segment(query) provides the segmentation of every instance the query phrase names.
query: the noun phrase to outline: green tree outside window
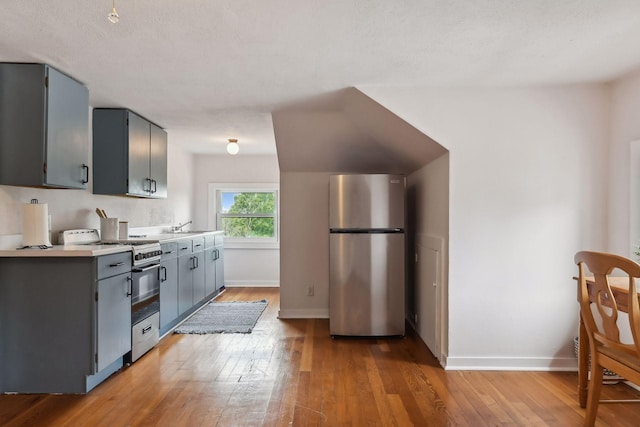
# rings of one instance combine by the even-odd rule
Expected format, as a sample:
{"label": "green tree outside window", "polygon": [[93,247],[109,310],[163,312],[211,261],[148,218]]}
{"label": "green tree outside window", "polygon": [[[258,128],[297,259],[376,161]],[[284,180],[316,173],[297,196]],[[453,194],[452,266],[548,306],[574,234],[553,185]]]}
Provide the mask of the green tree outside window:
{"label": "green tree outside window", "polygon": [[275,198],[273,192],[236,192],[234,195],[234,203],[223,213],[222,224],[226,236],[231,237],[254,238],[273,238],[275,227]]}

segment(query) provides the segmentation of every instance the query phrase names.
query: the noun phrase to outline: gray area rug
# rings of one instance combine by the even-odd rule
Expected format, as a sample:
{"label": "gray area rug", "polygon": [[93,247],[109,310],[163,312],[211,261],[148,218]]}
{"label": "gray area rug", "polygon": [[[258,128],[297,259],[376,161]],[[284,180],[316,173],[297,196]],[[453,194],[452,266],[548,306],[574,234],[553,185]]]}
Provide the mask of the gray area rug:
{"label": "gray area rug", "polygon": [[212,302],[204,307],[181,325],[173,331],[174,333],[183,334],[203,334],[226,333],[250,333],[268,304],[267,300],[247,302]]}

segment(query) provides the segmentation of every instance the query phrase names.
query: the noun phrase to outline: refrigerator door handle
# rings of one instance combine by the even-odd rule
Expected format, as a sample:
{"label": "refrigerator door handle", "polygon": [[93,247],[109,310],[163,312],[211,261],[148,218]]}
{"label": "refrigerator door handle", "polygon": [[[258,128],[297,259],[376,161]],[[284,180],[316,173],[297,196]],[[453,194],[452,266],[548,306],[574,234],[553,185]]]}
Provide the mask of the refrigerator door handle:
{"label": "refrigerator door handle", "polygon": [[383,234],[402,233],[405,231],[401,228],[381,229],[345,229],[331,228],[329,233],[340,234]]}

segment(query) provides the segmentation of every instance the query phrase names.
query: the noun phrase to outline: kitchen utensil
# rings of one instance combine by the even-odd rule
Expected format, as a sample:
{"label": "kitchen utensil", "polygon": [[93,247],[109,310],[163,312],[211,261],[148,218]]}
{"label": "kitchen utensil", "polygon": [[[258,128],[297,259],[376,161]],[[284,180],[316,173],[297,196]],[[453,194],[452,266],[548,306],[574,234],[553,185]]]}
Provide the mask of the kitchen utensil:
{"label": "kitchen utensil", "polygon": [[98,208],[95,209],[97,210],[95,210],[97,214],[100,218],[105,218],[103,212],[102,214],[102,210]]}

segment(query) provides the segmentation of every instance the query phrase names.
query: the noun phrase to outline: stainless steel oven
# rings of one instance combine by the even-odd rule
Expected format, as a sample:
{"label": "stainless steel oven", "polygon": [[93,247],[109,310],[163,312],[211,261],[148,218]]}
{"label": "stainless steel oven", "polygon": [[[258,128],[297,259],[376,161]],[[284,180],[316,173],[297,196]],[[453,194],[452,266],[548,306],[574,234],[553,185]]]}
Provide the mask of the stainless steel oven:
{"label": "stainless steel oven", "polygon": [[155,312],[159,312],[159,303],[160,281],[159,274],[160,264],[156,263],[141,267],[134,267],[131,272],[132,282],[132,293],[131,297],[132,307],[132,325],[138,323],[142,320]]}
{"label": "stainless steel oven", "polygon": [[133,264],[131,272],[132,284],[132,348],[130,362],[135,361],[154,346],[159,341],[160,271],[160,257],[162,252],[158,242],[151,243],[144,242],[140,244],[133,244]]}

